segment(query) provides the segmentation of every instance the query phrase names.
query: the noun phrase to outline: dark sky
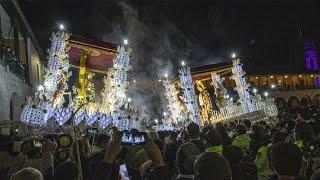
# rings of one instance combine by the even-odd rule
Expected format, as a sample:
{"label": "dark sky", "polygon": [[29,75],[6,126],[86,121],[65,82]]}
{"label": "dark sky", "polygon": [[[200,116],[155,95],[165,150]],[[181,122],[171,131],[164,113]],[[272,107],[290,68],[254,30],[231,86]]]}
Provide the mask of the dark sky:
{"label": "dark sky", "polygon": [[269,67],[276,65],[294,65],[303,68],[303,39],[309,39],[314,40],[319,48],[320,32],[320,5],[319,0],[222,0],[218,1],[212,0],[49,0],[19,0],[23,10],[40,42],[42,48],[46,49],[49,45],[48,39],[52,31],[56,31],[58,23],[64,23],[68,31],[76,34],[118,43],[126,36],[129,40],[129,44],[133,50],[133,56],[130,61],[134,68],[129,77],[138,81],[135,85],[129,85],[129,97],[132,97],[134,104],[146,118],[152,118],[159,117],[165,108],[163,96],[163,90],[159,84],[152,83],[163,77],[165,73],[171,74],[171,78],[176,77],[177,67],[181,60],[185,60],[188,65],[195,66],[230,60],[231,51],[235,51],[245,61],[252,64]]}
{"label": "dark sky", "polygon": [[[209,0],[128,0],[124,2],[136,11],[138,19],[153,31],[160,31],[169,23],[174,32],[169,32],[170,43],[180,50],[184,49],[189,52],[188,59],[195,65],[213,63],[221,58],[229,57],[231,50],[237,51],[239,55],[248,58],[253,62],[264,63],[268,62],[271,64],[276,63],[283,64],[294,62],[303,61],[297,54],[302,53],[302,46],[299,40],[299,26],[305,39],[313,39],[318,43],[320,33],[320,4],[312,0],[283,0],[279,1],[271,0],[266,1],[230,0],[219,1]],[[49,33],[55,29],[58,22],[64,22],[70,32],[100,39],[109,40],[120,40],[111,36],[117,34],[126,35],[128,29],[124,9],[119,0],[18,0],[43,48],[47,49]],[[110,32],[114,33],[108,36]]]}

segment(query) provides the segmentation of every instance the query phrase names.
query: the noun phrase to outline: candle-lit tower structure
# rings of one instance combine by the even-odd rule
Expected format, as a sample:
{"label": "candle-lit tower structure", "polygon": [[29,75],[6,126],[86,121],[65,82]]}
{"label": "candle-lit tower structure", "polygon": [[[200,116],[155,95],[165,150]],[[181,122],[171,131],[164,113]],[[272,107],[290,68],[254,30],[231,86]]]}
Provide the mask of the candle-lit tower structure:
{"label": "candle-lit tower structure", "polygon": [[254,106],[252,105],[251,96],[249,92],[249,90],[250,84],[246,82],[246,78],[245,76],[246,74],[244,70],[243,69],[243,65],[244,64],[240,63],[240,59],[234,59],[233,61],[232,74],[234,74],[230,77],[235,81],[236,87],[234,88],[237,92],[239,96],[239,102],[240,102],[243,109],[246,113],[255,111],[254,110]]}
{"label": "candle-lit tower structure", "polygon": [[[47,67],[45,70],[44,80],[43,85],[39,86],[34,99],[29,98],[28,103],[23,109],[21,116],[21,121],[30,124],[45,125],[47,121],[51,116],[55,115],[54,110],[58,108],[63,108],[59,111],[63,112],[66,110],[62,106],[66,99],[64,99],[64,93],[66,93],[68,89],[68,85],[67,82],[71,74],[69,71],[69,64],[67,42],[69,38],[70,34],[59,30],[59,32],[53,33],[50,39],[51,41],[51,47],[48,51],[48,57],[49,59]],[[64,117],[65,113],[63,115],[58,117],[58,121]]]}
{"label": "candle-lit tower structure", "polygon": [[181,120],[181,106],[180,102],[178,98],[178,93],[177,89],[176,89],[174,84],[170,82],[166,74],[166,78],[167,79],[163,80],[163,84],[165,88],[165,94],[167,101],[167,106],[171,114],[171,123],[173,123],[177,124],[177,122]]}
{"label": "candle-lit tower structure", "polygon": [[125,106],[125,105],[127,101],[126,93],[128,84],[128,77],[127,72],[132,69],[131,65],[129,64],[131,49],[128,47],[123,45],[119,45],[118,48],[118,54],[114,61],[113,67],[113,71],[111,77],[110,84],[111,88],[110,111],[111,115],[113,118],[114,125],[115,125],[120,129],[124,129],[126,125],[125,124],[127,123],[122,123],[122,122],[127,120],[124,114]]}
{"label": "candle-lit tower structure", "polygon": [[183,91],[183,100],[188,111],[189,115],[189,119],[194,122],[198,124],[200,123],[200,119],[199,108],[197,98],[195,94],[194,84],[192,80],[191,72],[190,71],[190,67],[185,66],[184,63],[183,63],[181,68],[179,69],[180,85],[180,86]]}

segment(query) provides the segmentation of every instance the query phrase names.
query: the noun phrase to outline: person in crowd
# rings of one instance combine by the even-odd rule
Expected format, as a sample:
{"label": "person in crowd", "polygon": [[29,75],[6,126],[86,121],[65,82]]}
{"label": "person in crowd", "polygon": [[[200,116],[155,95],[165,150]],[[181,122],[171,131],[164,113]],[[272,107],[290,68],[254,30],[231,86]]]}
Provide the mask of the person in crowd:
{"label": "person in crowd", "polygon": [[29,167],[21,169],[17,172],[16,172],[11,176],[9,180],[42,180],[44,179],[42,173],[38,170],[34,168]]}
{"label": "person in crowd", "polygon": [[230,180],[232,179],[232,175],[231,168],[227,160],[223,157],[216,153],[212,152],[204,152],[198,156],[195,162],[194,161],[195,180]]}
{"label": "person in crowd", "polygon": [[95,169],[97,164],[103,159],[108,143],[110,139],[110,137],[106,134],[99,134],[96,139],[96,146],[95,146],[91,149],[94,149],[90,158],[90,169]]}
{"label": "person in crowd", "polygon": [[241,148],[234,146],[230,145],[225,147],[224,146],[222,154],[228,161],[230,165],[232,172],[232,176],[234,180],[242,179],[241,161],[243,158],[243,152],[241,149]]}
{"label": "person in crowd", "polygon": [[233,178],[233,180],[235,179],[252,180],[257,180],[258,178],[258,174],[257,167],[254,163],[250,162],[245,162],[241,164],[241,175],[239,177]]}
{"label": "person in crowd", "polygon": [[54,180],[77,180],[77,179],[79,176],[78,164],[76,162],[72,161],[66,161],[66,162],[59,164],[57,168],[55,170],[54,176]]}
{"label": "person in crowd", "polygon": [[272,146],[272,144],[275,144],[281,142],[285,142],[287,135],[285,132],[277,131],[275,132],[274,132],[271,139],[271,143],[270,143],[267,145],[261,146],[259,149],[255,159],[254,162],[257,166],[259,177],[263,178],[267,178],[271,177],[273,173],[270,167],[270,164],[268,158],[271,155],[268,155],[268,153],[270,154],[270,150]]}
{"label": "person in crowd", "polygon": [[246,134],[249,134],[247,135],[251,134],[251,125],[252,125],[250,120],[246,119],[243,121],[243,125],[246,129]]}
{"label": "person in crowd", "polygon": [[273,145],[271,149],[270,161],[273,169],[277,176],[277,179],[282,180],[290,180],[294,179],[298,176],[300,171],[302,167],[302,155],[301,151],[297,145],[290,143],[285,142],[281,142]]}
{"label": "person in crowd", "polygon": [[[53,143],[49,140],[46,140],[42,143],[39,142],[34,140],[26,140],[21,146],[21,153],[15,158],[14,162],[10,166],[8,170],[7,177],[11,177],[14,173],[24,168],[28,167],[32,167],[38,170],[44,174],[46,176],[51,177],[53,174],[53,156],[52,151],[53,151],[55,147]],[[42,146],[41,148],[39,147]]]}
{"label": "person in crowd", "polygon": [[158,132],[154,131],[150,131],[149,130],[148,135],[151,139],[159,148],[162,153],[164,149],[164,143],[159,137]]}
{"label": "person in crowd", "polygon": [[222,145],[225,146],[230,145],[232,141],[231,137],[229,137],[227,131],[225,127],[222,123],[217,123],[216,125],[216,129],[220,134],[222,138]]}
{"label": "person in crowd", "polygon": [[268,140],[267,142],[266,137],[264,129],[260,126],[256,124],[252,125],[251,128],[250,141],[249,146],[248,153],[251,161],[253,161],[255,158],[258,151],[261,146],[266,146],[268,144]]}
{"label": "person in crowd", "polygon": [[223,148],[222,143],[222,138],[219,132],[215,129],[211,128],[206,132],[204,136],[205,146],[205,152],[215,152],[219,154],[220,156],[222,153]]}
{"label": "person in crowd", "polygon": [[171,133],[170,131],[169,141],[166,145],[164,151],[164,158],[166,165],[170,170],[170,173],[172,177],[175,175],[176,171],[175,165],[174,160],[175,162],[177,152],[180,144],[178,143],[177,138],[178,135],[177,132],[172,131]]}
{"label": "person in crowd", "polygon": [[[117,157],[121,150],[121,133],[117,131],[114,135],[114,136],[110,142],[109,142],[107,150],[103,160],[100,162],[95,171],[93,178],[97,180],[114,179],[118,179],[119,173],[118,167],[115,164]],[[154,168],[146,174],[144,179],[157,180],[166,180],[170,179],[170,174],[169,170],[164,164],[163,158],[162,158],[160,149],[159,148],[152,140],[153,139],[146,138],[147,143],[146,147],[146,151],[148,155],[152,161],[154,166]]]}
{"label": "person in crowd", "polygon": [[298,122],[295,127],[295,144],[304,151],[308,143],[312,141],[314,139],[314,135],[312,127],[309,123],[305,122]]}
{"label": "person in crowd", "polygon": [[136,170],[140,170],[140,167],[146,162],[150,160],[150,159],[147,154],[145,150],[146,149],[142,149],[140,150],[135,154],[133,168],[138,169]]}
{"label": "person in crowd", "polygon": [[194,162],[197,157],[201,152],[197,145],[193,144],[194,143],[187,142],[179,147],[178,151],[177,151],[175,164],[179,174],[178,175],[176,178],[176,179],[181,180],[192,180],[194,177],[194,173],[193,166]]}
{"label": "person in crowd", "polygon": [[189,135],[189,142],[193,143],[193,144],[197,145],[202,152],[204,151],[204,145],[202,139],[200,137],[200,129],[199,125],[193,122],[191,122],[187,127],[187,131]]}
{"label": "person in crowd", "polygon": [[232,142],[232,145],[235,146],[236,146],[242,149],[242,150],[246,150],[249,146],[250,140],[251,140],[248,134],[246,134],[246,130],[245,126],[241,125],[237,125],[236,130],[236,136]]}

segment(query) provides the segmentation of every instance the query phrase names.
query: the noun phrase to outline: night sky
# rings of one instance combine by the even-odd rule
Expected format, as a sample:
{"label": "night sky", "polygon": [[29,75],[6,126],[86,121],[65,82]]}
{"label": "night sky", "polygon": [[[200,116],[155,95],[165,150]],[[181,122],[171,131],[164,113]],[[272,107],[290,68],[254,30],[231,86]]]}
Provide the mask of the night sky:
{"label": "night sky", "polygon": [[64,23],[68,31],[76,34],[111,42],[120,43],[126,36],[129,40],[129,44],[133,49],[133,56],[131,61],[134,71],[130,73],[130,77],[137,80],[137,86],[129,86],[129,95],[136,98],[136,103],[142,111],[155,117],[159,115],[163,107],[163,90],[151,83],[163,77],[164,73],[169,73],[173,79],[177,72],[177,67],[181,60],[185,60],[188,65],[196,66],[215,63],[230,60],[231,52],[235,52],[241,57],[242,61],[255,65],[270,67],[276,65],[291,65],[302,67],[304,63],[303,50],[303,39],[314,40],[319,48],[320,32],[320,5],[319,0],[223,0],[219,1],[211,0],[49,0],[19,0],[23,10],[36,36],[39,40],[41,47],[45,50],[49,45],[48,39],[52,31],[56,31],[59,23]]}
{"label": "night sky", "polygon": [[[222,1],[206,0],[129,0],[124,2],[136,11],[139,20],[154,31],[160,31],[174,29],[169,34],[171,43],[178,49],[188,51],[187,57],[195,65],[210,64],[229,57],[232,50],[253,62],[276,63],[284,64],[293,62],[304,61],[297,55],[303,51],[300,39],[300,28],[304,39],[312,39],[318,43],[320,33],[320,25],[318,21],[320,17],[320,3],[311,0],[307,1],[301,0],[266,1],[262,0],[256,1],[241,0],[242,2],[229,0]],[[48,47],[48,38],[51,31],[55,30],[57,22],[64,22],[70,32],[108,41],[119,41],[119,37],[127,35],[128,28],[125,22],[125,11],[119,0],[56,0],[52,1],[42,0],[18,0],[44,50]],[[170,27],[166,26],[170,22]]]}

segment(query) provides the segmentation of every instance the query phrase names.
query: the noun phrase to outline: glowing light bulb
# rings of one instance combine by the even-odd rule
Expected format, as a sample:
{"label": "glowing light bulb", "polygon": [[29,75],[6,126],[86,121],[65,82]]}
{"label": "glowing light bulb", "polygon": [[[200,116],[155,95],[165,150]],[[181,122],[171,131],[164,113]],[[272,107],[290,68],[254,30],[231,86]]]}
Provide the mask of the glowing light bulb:
{"label": "glowing light bulb", "polygon": [[123,40],[124,45],[128,45],[128,40],[126,39]]}
{"label": "glowing light bulb", "polygon": [[232,58],[236,58],[236,53],[232,53],[231,56]]}
{"label": "glowing light bulb", "polygon": [[257,89],[255,87],[253,90],[254,93],[257,93]]}
{"label": "glowing light bulb", "polygon": [[181,63],[182,66],[185,66],[185,62],[183,60]]}
{"label": "glowing light bulb", "polygon": [[274,84],[272,84],[271,87],[273,89],[277,86]]}
{"label": "glowing light bulb", "polygon": [[45,90],[43,89],[45,88],[41,85],[39,85],[37,89],[39,91]]}
{"label": "glowing light bulb", "polygon": [[59,28],[60,30],[64,30],[65,29],[64,24],[59,24]]}
{"label": "glowing light bulb", "polygon": [[166,79],[168,76],[168,74],[166,72],[165,75]]}

